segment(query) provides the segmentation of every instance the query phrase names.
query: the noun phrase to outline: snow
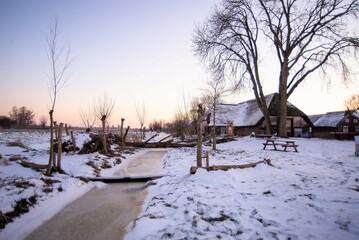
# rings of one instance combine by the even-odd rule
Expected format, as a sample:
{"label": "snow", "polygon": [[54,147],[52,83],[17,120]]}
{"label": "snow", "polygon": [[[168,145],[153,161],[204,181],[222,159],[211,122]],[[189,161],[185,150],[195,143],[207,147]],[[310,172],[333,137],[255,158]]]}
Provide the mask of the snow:
{"label": "snow", "polygon": [[[218,104],[216,107],[216,126],[227,126],[228,122],[233,122],[233,126],[253,126],[257,124],[263,117],[263,113],[259,109],[257,106],[256,100],[250,100],[237,104]],[[275,94],[271,94],[266,96],[266,102],[268,106],[273,98]],[[213,126],[212,116],[211,121],[208,126]],[[212,113],[214,109],[210,109],[207,114]]]}
{"label": "snow", "polygon": [[346,113],[345,111],[341,111],[339,112],[331,112],[324,114],[319,117],[314,121],[313,120],[313,125],[319,127],[335,127],[343,120],[346,115]]}
{"label": "snow", "polygon": [[[34,206],[29,208],[29,212],[13,219],[13,222],[6,225],[5,229],[0,230],[0,239],[22,239],[37,227],[53,216],[71,202],[80,197],[92,188],[96,187],[100,188],[106,185],[96,182],[85,183],[77,177],[95,177],[94,169],[88,164],[90,161],[101,170],[100,176],[111,176],[114,172],[118,171],[136,156],[146,150],[137,151],[135,155],[125,154],[120,159],[122,164],[118,164],[118,157],[109,157],[96,153],[83,155],[62,153],[62,168],[67,174],[53,173],[51,179],[57,181],[48,186],[43,180],[50,179],[49,177],[44,176],[42,172],[38,172],[20,165],[20,159],[40,164],[47,164],[48,160],[49,142],[50,136],[48,131],[0,131],[0,212],[3,214],[13,211],[15,202],[24,199],[28,199],[33,196],[37,197],[37,202]],[[78,147],[82,147],[83,143],[90,139],[89,134],[80,132],[75,134],[76,143]],[[108,169],[101,169],[101,165],[105,162],[112,167]],[[9,143],[22,144],[22,147],[14,146],[9,146]],[[64,140],[68,140],[71,137],[63,135]],[[11,160],[14,156],[15,160]]]}
{"label": "snow", "polygon": [[359,119],[359,111],[353,111],[349,113],[346,111],[338,111],[336,112],[329,112],[325,114],[319,115],[314,115],[312,118],[313,125],[317,127],[337,127],[339,123],[343,121],[347,118],[348,118],[350,114]]}
{"label": "snow", "polygon": [[[212,151],[208,145],[203,148],[209,152],[210,165],[229,165],[253,163],[269,158],[274,166],[259,164],[253,168],[208,172],[200,168],[194,175],[189,174],[190,167],[196,165],[196,148],[167,149],[168,153],[163,158],[161,164],[161,173],[165,176],[148,184],[148,194],[143,205],[143,210],[136,220],[128,226],[127,239],[211,239],[215,238],[234,239],[359,239],[359,158],[354,155],[355,145],[353,141],[293,138],[299,146],[297,153],[290,150],[286,152],[269,150],[262,150],[263,139],[243,137],[235,141],[217,145],[218,151]],[[9,161],[11,157],[17,154],[37,163],[46,163],[48,159],[48,134],[43,132],[0,132],[0,184],[0,211],[4,213],[12,209],[15,201],[37,194],[39,202],[29,212],[20,216],[0,231],[0,239],[22,239],[35,228],[54,215],[70,202],[84,194],[93,187],[105,187],[100,183],[86,183],[73,176],[94,176],[93,168],[87,164],[90,160],[99,165],[105,161],[113,167],[101,170],[101,176],[110,176],[115,173],[119,175],[124,167],[130,165],[135,156],[147,150],[142,150],[133,155],[127,155],[116,165],[116,159],[106,157],[97,153],[83,155],[71,154],[63,154],[63,169],[70,175],[60,174],[53,174],[52,179],[60,181],[52,185],[52,192],[44,193],[43,174],[21,166],[18,161]],[[75,137],[78,145],[86,141],[89,135],[77,133]],[[6,146],[9,141],[22,141],[27,148]],[[10,182],[21,181],[32,183],[26,188],[18,187]]]}
{"label": "snow", "polygon": [[352,141],[344,141],[313,139],[295,139],[299,146],[299,153],[261,150],[263,140],[247,137],[234,142],[218,145],[218,151],[214,152],[207,148],[210,153],[210,164],[218,165],[251,163],[270,158],[274,167],[260,163],[256,168],[208,172],[202,169],[192,176],[188,171],[196,162],[196,149],[184,148],[170,150],[163,160],[161,173],[168,175],[156,181],[156,185],[149,187],[149,193],[144,204],[142,213],[129,229],[126,239],[156,239],[161,238],[182,239],[186,238],[197,239],[211,239],[215,238],[232,239],[359,239],[359,181],[358,177],[359,158],[354,156],[354,145]]}

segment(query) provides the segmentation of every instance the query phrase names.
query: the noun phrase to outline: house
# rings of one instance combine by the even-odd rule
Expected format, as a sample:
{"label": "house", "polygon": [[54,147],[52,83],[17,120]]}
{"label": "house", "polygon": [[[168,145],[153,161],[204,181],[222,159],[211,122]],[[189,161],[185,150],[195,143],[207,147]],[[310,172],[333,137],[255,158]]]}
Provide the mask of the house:
{"label": "house", "polygon": [[[253,133],[258,134],[264,134],[266,130],[264,120],[264,115],[258,107],[256,100],[255,99],[236,104],[218,104],[216,107],[216,115],[215,120],[216,130],[217,134],[226,134],[240,136],[245,136]],[[289,137],[296,136],[302,137],[309,136],[309,130],[312,124],[308,116],[288,101],[287,106],[288,117],[287,115],[287,132]],[[266,102],[270,113],[273,133],[277,133],[277,126],[279,102],[279,95],[275,92],[274,94],[266,95]],[[208,128],[207,132],[210,132],[213,127],[213,108],[206,112],[206,117],[208,124]]]}
{"label": "house", "polygon": [[11,128],[12,124],[13,124],[15,123],[11,120],[12,119],[6,116],[0,116],[0,129],[6,129]]}
{"label": "house", "polygon": [[313,126],[312,136],[315,137],[327,138],[344,139],[353,140],[355,135],[359,135],[359,112],[358,110],[346,111],[329,112],[325,114],[323,114],[310,116]]}

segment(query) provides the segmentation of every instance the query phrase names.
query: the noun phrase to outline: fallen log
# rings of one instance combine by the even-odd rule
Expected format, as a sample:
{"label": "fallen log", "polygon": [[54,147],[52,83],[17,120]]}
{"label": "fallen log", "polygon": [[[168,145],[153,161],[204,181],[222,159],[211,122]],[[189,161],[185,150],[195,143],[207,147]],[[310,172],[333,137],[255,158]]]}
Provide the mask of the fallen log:
{"label": "fallen log", "polygon": [[151,140],[157,136],[159,135],[157,134],[154,135],[144,142],[147,143]]}
{"label": "fallen log", "polygon": [[22,161],[21,161],[20,165],[24,166],[22,167],[30,168],[34,170],[38,170],[47,169],[48,165],[46,164],[38,164],[30,162]]}
{"label": "fallen log", "polygon": [[201,167],[193,166],[190,168],[190,172],[191,174],[195,174],[198,168],[202,168],[207,170],[208,171],[214,171],[221,170],[226,171],[230,169],[238,169],[251,168],[255,167],[259,164],[263,163],[269,165],[269,166],[273,166],[270,159],[264,159],[264,160],[253,163],[246,164],[240,165],[215,165],[207,167]]}

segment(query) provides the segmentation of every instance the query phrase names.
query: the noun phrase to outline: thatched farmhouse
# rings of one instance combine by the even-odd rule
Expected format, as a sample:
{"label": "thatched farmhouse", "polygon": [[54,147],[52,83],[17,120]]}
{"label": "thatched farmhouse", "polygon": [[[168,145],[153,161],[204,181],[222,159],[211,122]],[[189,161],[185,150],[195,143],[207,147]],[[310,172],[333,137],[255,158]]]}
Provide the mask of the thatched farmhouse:
{"label": "thatched farmhouse", "polygon": [[359,135],[359,111],[357,110],[352,111],[346,110],[348,111],[327,112],[329,113],[324,114],[309,116],[313,124],[313,129],[312,136],[315,137],[327,138],[344,139],[353,140],[355,135]]}
{"label": "thatched farmhouse", "polygon": [[[217,134],[225,134],[239,136],[245,136],[254,133],[258,135],[266,133],[265,132],[264,116],[258,107],[255,99],[247,101],[237,104],[218,104],[216,108],[216,130]],[[312,125],[307,115],[290,103],[288,101],[287,106],[288,113],[287,122],[287,132],[289,137],[295,136],[304,137],[309,136],[309,130]],[[279,102],[279,95],[275,93],[266,96],[267,107],[268,105],[271,117],[271,121],[273,128],[271,133],[276,133],[277,125]],[[213,126],[213,109],[209,109],[206,114],[206,119],[208,124],[207,128],[207,132],[210,132]]]}

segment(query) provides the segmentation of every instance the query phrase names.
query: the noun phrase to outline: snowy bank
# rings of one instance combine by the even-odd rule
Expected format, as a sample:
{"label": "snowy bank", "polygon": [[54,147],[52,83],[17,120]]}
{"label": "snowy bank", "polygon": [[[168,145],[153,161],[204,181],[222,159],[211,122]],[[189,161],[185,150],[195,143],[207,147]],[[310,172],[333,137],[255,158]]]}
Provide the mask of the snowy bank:
{"label": "snowy bank", "polygon": [[170,149],[162,163],[162,173],[169,175],[155,181],[156,185],[149,187],[149,194],[143,207],[143,212],[129,229],[126,239],[212,239],[216,238],[229,239],[359,239],[359,158],[354,156],[354,142],[344,141],[313,139],[295,139],[299,146],[299,152],[262,150],[264,140],[246,137],[233,142],[218,145],[218,150],[210,153],[210,164],[220,165],[249,163],[271,158],[274,167],[260,163],[256,168],[208,172],[200,169],[194,176],[189,174],[190,167],[196,163],[196,148]]}

